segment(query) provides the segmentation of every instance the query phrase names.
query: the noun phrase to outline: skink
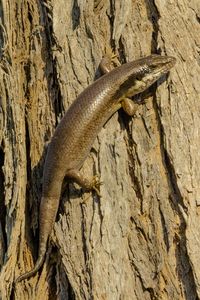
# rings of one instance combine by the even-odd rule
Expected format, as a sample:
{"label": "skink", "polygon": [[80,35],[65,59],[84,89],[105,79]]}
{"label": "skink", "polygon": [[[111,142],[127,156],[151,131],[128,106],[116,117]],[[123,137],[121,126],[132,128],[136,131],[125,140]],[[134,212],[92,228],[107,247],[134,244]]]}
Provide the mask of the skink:
{"label": "skink", "polygon": [[[34,275],[40,268],[43,264],[45,258],[47,243],[53,227],[58,209],[62,183],[64,178],[67,177],[73,180],[81,186],[89,190],[93,189],[97,190],[98,182],[96,176],[91,180],[83,177],[79,171],[88,155],[93,143],[101,128],[110,117],[113,114],[122,107],[129,115],[135,114],[135,103],[129,98],[135,95],[142,92],[170,70],[175,64],[175,58],[167,56],[152,55],[122,65],[112,70],[97,80],[83,91],[72,104],[67,111],[55,131],[48,149],[44,167],[42,197],[40,206],[39,225],[39,245],[38,258],[34,268],[30,271],[18,277],[16,282],[26,279]],[[107,73],[109,64],[105,57],[101,64],[102,69]]]}

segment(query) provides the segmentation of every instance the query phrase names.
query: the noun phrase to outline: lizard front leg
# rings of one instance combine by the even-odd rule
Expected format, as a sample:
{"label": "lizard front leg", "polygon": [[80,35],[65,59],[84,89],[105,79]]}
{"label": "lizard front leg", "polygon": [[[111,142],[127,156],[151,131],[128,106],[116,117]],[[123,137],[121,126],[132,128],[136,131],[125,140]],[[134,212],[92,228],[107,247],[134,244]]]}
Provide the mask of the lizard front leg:
{"label": "lizard front leg", "polygon": [[[113,49],[108,48],[107,50],[106,48],[106,53],[102,59],[99,66],[102,73],[105,74],[109,73],[111,71],[116,67],[121,65],[118,59],[116,54],[111,50]],[[126,97],[126,98],[121,99],[120,104],[121,102],[121,106],[126,113],[130,116],[134,116],[138,108],[138,103],[136,103],[131,99]]]}
{"label": "lizard front leg", "polygon": [[100,71],[101,69],[102,74],[106,74],[113,70],[116,67],[121,65],[117,57],[117,53],[116,55],[112,50],[112,49],[107,47],[105,51],[105,54],[101,60],[101,61],[99,65]]}
{"label": "lizard front leg", "polygon": [[130,116],[131,116],[135,115],[136,111],[137,111],[138,107],[139,104],[135,103],[132,99],[129,98],[125,98],[121,100],[121,106],[126,113]]}

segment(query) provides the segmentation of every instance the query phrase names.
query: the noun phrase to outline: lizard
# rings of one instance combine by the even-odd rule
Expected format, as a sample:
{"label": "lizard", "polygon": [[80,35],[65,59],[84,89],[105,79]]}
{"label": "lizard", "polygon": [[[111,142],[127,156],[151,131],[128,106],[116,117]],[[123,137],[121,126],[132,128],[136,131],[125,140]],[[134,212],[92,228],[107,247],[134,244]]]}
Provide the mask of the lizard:
{"label": "lizard", "polygon": [[136,103],[130,98],[144,91],[165,74],[175,65],[176,59],[170,56],[164,56],[153,54],[152,55],[129,62],[113,68],[107,56],[103,57],[100,64],[100,67],[104,75],[95,81],[82,92],[71,105],[58,125],[48,147],[43,173],[43,183],[39,217],[39,237],[38,258],[32,270],[19,276],[15,282],[19,282],[29,278],[37,273],[44,263],[48,241],[55,221],[59,205],[62,184],[65,177],[77,183],[82,187],[88,190],[98,190],[99,181],[96,175],[91,179],[82,176],[80,170],[89,153],[94,141],[102,127],[106,122],[115,112],[121,108],[130,116],[134,115]]}

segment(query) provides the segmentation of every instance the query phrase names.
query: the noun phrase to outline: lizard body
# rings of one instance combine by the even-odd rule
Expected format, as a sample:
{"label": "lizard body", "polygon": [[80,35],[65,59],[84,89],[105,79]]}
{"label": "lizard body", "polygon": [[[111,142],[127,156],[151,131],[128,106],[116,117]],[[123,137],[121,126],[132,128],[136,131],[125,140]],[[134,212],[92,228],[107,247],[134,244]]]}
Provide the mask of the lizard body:
{"label": "lizard body", "polygon": [[[83,91],[72,104],[67,111],[55,131],[48,149],[44,167],[42,197],[40,206],[39,227],[39,245],[38,258],[34,268],[30,271],[18,277],[16,281],[18,282],[34,275],[40,268],[44,261],[48,239],[51,233],[55,220],[58,208],[62,184],[64,177],[70,178],[86,189],[95,189],[97,182],[94,177],[92,181],[82,177],[79,171],[88,154],[97,135],[101,128],[110,117],[113,114],[122,107],[131,116],[135,111],[133,101],[128,98],[145,90],[163,75],[167,73],[175,64],[175,59],[171,57],[156,55],[152,55],[147,57],[131,62],[122,65],[109,72],[97,80]],[[106,71],[106,60],[102,62],[102,69]]]}

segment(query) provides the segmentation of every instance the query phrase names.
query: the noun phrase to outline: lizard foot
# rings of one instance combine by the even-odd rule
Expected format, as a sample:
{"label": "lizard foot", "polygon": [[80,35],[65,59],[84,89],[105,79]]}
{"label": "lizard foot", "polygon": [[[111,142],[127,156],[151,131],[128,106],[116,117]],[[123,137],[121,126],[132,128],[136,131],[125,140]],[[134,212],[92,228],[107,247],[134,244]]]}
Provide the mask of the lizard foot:
{"label": "lizard foot", "polygon": [[91,189],[95,191],[99,197],[101,197],[99,187],[100,189],[100,186],[104,183],[100,181],[100,179],[99,175],[94,175],[96,176],[93,176],[91,184]]}
{"label": "lizard foot", "polygon": [[118,59],[118,55],[112,50],[113,49],[107,46],[108,47],[105,47],[105,53],[101,61],[99,66],[103,74],[107,74],[108,73],[116,67],[121,65]]}
{"label": "lizard foot", "polygon": [[71,171],[67,173],[67,176],[73,180],[77,183],[83,188],[87,190],[95,190],[98,196],[100,196],[100,193],[99,188],[102,183],[100,182],[99,177],[98,175],[93,176],[92,179],[87,178],[82,175],[79,171],[75,170],[69,170]]}

